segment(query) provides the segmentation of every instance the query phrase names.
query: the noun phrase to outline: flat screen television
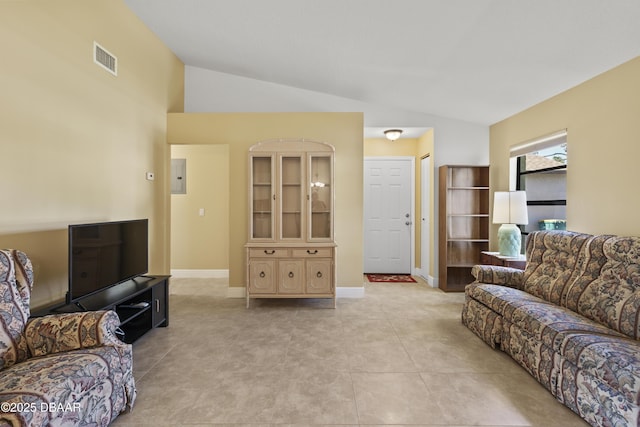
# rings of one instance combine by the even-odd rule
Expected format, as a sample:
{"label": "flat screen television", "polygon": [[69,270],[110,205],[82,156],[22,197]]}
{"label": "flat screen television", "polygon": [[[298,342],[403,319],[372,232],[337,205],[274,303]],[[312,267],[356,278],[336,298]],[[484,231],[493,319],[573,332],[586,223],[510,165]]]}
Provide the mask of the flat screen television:
{"label": "flat screen television", "polygon": [[148,273],[148,218],[135,220],[69,225],[68,230],[69,252],[69,286],[66,299],[69,304],[76,303],[82,298]]}

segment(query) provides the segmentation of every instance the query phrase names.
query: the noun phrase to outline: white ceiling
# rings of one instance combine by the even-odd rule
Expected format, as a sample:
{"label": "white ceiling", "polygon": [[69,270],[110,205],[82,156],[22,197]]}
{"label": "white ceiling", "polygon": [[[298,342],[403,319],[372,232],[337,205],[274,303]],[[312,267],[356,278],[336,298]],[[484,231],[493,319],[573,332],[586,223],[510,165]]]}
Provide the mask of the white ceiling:
{"label": "white ceiling", "polygon": [[446,0],[123,0],[149,28],[187,65],[336,96],[410,112],[423,113],[487,125],[492,124],[640,55],[640,0]]}

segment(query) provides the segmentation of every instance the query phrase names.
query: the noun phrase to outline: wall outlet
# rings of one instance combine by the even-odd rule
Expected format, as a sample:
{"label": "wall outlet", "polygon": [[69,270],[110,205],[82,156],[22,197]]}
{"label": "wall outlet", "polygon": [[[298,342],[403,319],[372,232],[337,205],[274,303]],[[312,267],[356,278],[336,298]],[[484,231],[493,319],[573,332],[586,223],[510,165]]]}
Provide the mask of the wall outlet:
{"label": "wall outlet", "polygon": [[152,172],[146,172],[146,179],[150,181],[153,181],[154,179],[154,173]]}

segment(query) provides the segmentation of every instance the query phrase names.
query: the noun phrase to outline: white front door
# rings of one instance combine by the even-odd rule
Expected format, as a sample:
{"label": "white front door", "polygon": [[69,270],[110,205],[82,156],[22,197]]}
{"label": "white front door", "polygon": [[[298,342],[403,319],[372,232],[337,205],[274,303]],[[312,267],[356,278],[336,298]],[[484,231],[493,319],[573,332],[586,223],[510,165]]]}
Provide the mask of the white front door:
{"label": "white front door", "polygon": [[412,265],[411,260],[412,251],[413,217],[412,197],[413,189],[413,158],[366,158],[364,162],[364,266],[365,273],[379,273],[410,274]]}

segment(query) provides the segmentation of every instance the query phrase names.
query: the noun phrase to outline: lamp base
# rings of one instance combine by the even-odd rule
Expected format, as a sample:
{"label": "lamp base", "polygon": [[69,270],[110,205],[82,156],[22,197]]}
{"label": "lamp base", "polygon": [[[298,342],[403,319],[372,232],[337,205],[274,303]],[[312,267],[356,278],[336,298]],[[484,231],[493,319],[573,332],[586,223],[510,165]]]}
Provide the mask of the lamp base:
{"label": "lamp base", "polygon": [[501,256],[516,257],[520,255],[521,245],[521,230],[514,224],[502,224],[498,231],[498,238],[499,252]]}

